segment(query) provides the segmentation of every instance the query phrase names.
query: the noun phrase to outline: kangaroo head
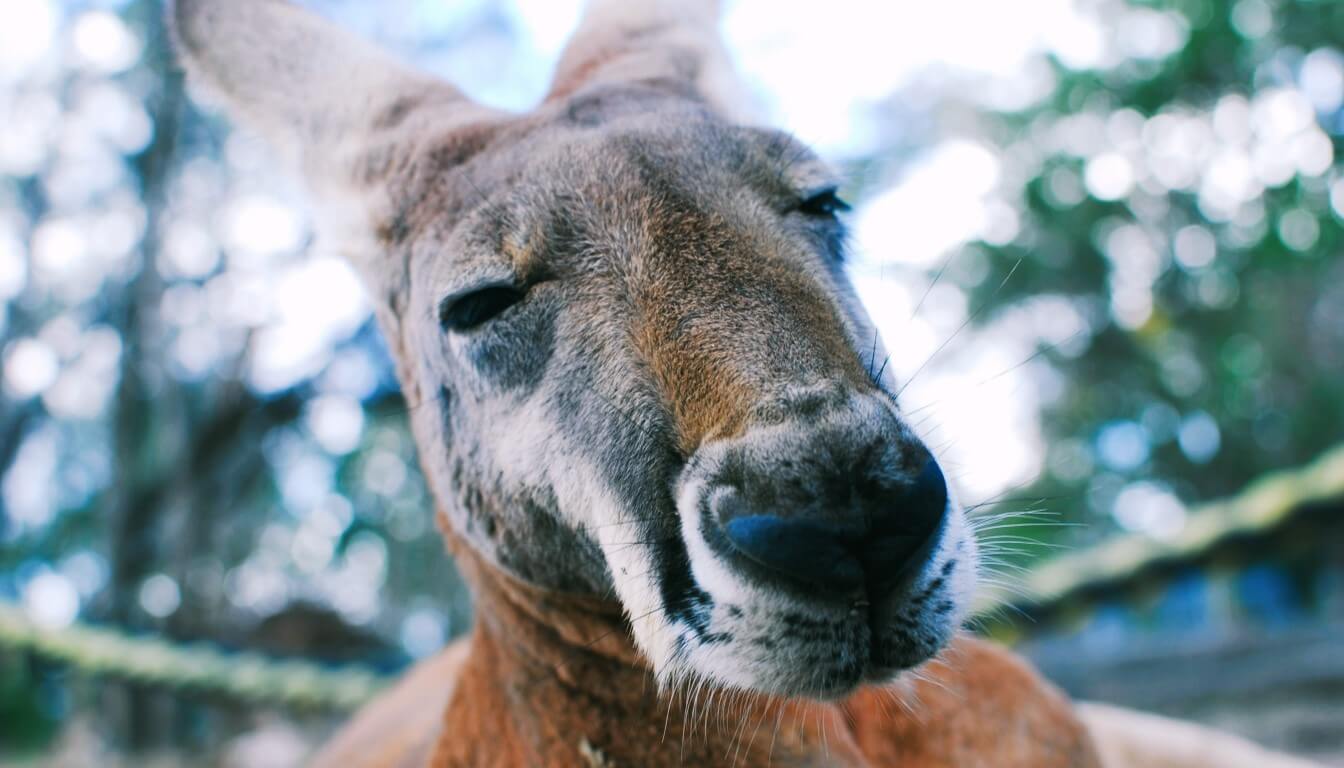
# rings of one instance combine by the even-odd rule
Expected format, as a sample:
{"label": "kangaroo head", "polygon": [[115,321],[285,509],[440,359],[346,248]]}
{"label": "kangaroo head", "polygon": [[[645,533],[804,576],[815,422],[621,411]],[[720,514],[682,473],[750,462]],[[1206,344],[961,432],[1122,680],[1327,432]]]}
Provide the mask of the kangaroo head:
{"label": "kangaroo head", "polygon": [[832,698],[921,662],[943,647],[962,619],[974,577],[975,545],[936,461],[903,420],[882,362],[886,355],[845,277],[836,181],[823,163],[787,135],[731,122],[715,84],[723,80],[712,3],[598,2],[563,58],[552,95],[529,115],[507,115],[471,103],[452,87],[406,68],[309,14],[277,0],[178,1],[175,28],[189,68],[241,118],[290,150],[310,185],[319,211],[363,274],[394,353],[426,475],[454,533],[492,566],[547,589],[619,597],[635,642],[664,682],[690,678],[765,693]]}

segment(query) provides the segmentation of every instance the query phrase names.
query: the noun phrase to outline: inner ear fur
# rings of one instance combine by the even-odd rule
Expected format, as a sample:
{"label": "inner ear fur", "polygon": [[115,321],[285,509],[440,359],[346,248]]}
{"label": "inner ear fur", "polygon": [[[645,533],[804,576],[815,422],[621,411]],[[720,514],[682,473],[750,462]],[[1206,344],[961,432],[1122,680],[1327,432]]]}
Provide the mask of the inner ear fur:
{"label": "inner ear fur", "polygon": [[721,0],[588,0],[581,24],[565,48],[553,79],[548,100],[561,99],[589,87],[617,83],[641,84],[675,90],[704,101],[724,116],[742,122],[758,122],[758,107],[738,79],[720,34]]}
{"label": "inner ear fur", "polygon": [[171,0],[168,11],[169,24],[181,58],[194,80],[222,99],[231,116],[259,131],[276,145],[301,155],[306,170],[322,170],[342,158],[327,154],[334,148],[403,126],[410,119],[427,110],[475,122],[493,112],[472,102],[452,85],[414,69],[316,15],[283,0]]}

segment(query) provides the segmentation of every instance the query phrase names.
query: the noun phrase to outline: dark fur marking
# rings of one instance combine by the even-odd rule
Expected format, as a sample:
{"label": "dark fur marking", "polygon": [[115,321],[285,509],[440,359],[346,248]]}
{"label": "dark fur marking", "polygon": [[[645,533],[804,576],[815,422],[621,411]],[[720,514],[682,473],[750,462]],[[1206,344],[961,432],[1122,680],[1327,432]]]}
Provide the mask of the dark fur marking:
{"label": "dark fur marking", "polygon": [[454,431],[453,426],[453,419],[455,399],[453,392],[447,386],[440,386],[437,402],[440,413],[440,417],[442,424],[443,433],[446,440],[451,440]]}
{"label": "dark fur marking", "polygon": [[[554,498],[548,489],[525,489],[522,493],[508,494],[496,489],[487,494],[482,488],[490,487],[459,459],[454,464],[452,483],[456,491],[456,504],[446,506],[445,511],[473,545],[508,571],[533,584],[562,591],[600,594],[611,588],[612,580],[606,560],[597,544],[587,533],[574,531],[563,523]],[[555,558],[554,552],[567,552],[565,558]]]}
{"label": "dark fur marking", "polygon": [[655,548],[653,552],[661,599],[669,621],[685,622],[700,643],[709,642],[708,637],[718,637],[709,633],[710,616],[714,603],[712,597],[695,582],[690,566],[689,557],[683,541],[679,538],[664,541],[664,546]]}
{"label": "dark fur marking", "polygon": [[395,99],[376,116],[372,122],[373,129],[380,130],[393,128],[400,124],[410,113],[424,103],[426,94],[419,93],[400,96]]}
{"label": "dark fur marking", "polygon": [[901,627],[901,628],[912,631],[920,629],[921,623],[906,616],[899,615],[891,618],[891,623]]}
{"label": "dark fur marking", "polygon": [[377,228],[377,238],[386,246],[394,247],[403,243],[409,236],[411,231],[406,210],[398,210],[386,221]]}

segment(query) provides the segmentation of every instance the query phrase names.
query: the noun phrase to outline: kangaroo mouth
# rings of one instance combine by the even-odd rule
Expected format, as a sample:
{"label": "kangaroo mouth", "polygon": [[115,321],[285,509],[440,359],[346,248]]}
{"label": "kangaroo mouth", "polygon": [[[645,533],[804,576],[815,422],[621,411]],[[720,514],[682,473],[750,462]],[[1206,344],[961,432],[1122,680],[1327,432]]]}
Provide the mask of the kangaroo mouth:
{"label": "kangaroo mouth", "polygon": [[904,515],[902,524],[875,525],[869,520],[797,515],[791,518],[759,511],[723,488],[723,457],[699,455],[689,461],[678,479],[676,528],[647,539],[661,615],[673,637],[659,673],[664,679],[694,678],[726,687],[779,696],[834,700],[851,694],[859,685],[884,683],[937,654],[957,631],[971,580],[973,552],[961,510],[945,491],[928,492],[917,485],[943,481],[936,468],[892,482],[903,498],[930,501],[929,515]]}

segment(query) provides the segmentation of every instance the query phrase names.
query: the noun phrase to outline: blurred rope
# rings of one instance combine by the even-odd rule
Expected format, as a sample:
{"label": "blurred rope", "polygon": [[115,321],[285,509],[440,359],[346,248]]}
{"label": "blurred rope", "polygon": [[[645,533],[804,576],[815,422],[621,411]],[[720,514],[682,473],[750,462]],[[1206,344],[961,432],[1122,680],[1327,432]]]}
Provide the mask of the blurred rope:
{"label": "blurred rope", "polygon": [[1121,582],[1159,565],[1192,561],[1229,539],[1266,534],[1292,518],[1294,513],[1314,503],[1344,499],[1344,445],[1330,450],[1305,467],[1271,473],[1261,477],[1236,496],[1192,508],[1180,533],[1165,541],[1138,534],[1117,536],[1092,547],[1053,557],[1033,567],[1010,589],[1000,589],[983,593],[975,611],[982,616],[1008,605],[1038,608],[1061,603],[1083,592]]}
{"label": "blurred rope", "polygon": [[177,644],[157,637],[132,635],[117,630],[78,623],[60,628],[46,628],[32,621],[20,607],[0,601],[0,647],[28,653],[69,667],[89,676],[106,676],[152,686],[179,689],[293,709],[349,711],[370,699],[387,684],[388,677],[359,667],[328,668],[312,662],[271,659],[254,653],[229,653],[204,645]]}
{"label": "blurred rope", "polygon": [[[251,653],[229,653],[204,645],[182,645],[162,639],[79,623],[61,628],[43,627],[33,621],[21,607],[0,601],[0,647],[39,656],[93,676],[106,676],[159,687],[187,690],[287,708],[351,711],[370,699],[388,683],[390,676],[357,666],[333,668],[306,661],[278,660]],[[1268,532],[1290,518],[1295,511],[1315,502],[1344,498],[1344,446],[1328,452],[1304,468],[1274,473],[1256,481],[1239,495],[1194,509],[1180,535],[1164,541],[1137,535],[1120,536],[1092,548],[1054,558],[1034,568],[1013,591],[987,593],[976,610],[982,615],[1007,605],[1038,606],[1060,602],[1087,589],[1121,581],[1154,565],[1195,558],[1229,538]]]}

